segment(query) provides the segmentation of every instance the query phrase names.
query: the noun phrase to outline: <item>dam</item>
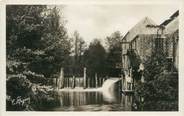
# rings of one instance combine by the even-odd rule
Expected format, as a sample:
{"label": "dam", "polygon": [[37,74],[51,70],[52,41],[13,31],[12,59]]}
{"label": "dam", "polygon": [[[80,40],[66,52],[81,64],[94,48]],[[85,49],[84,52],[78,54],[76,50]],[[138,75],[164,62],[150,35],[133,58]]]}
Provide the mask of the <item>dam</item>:
{"label": "dam", "polygon": [[60,105],[49,109],[47,110],[56,111],[130,111],[131,109],[132,100],[132,96],[130,96],[122,94],[121,89],[120,91],[121,85],[121,78],[108,78],[110,79],[106,79],[101,87],[93,88],[88,88],[84,89],[83,87],[67,88],[68,87],[60,89],[59,88],[58,94],[59,94],[56,99],[58,99]]}

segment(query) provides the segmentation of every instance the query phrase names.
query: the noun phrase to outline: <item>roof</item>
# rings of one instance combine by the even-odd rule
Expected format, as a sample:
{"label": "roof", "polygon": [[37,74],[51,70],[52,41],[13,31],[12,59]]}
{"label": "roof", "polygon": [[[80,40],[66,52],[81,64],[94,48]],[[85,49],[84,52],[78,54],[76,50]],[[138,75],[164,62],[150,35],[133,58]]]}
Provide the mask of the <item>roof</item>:
{"label": "roof", "polygon": [[177,10],[174,14],[169,17],[170,18],[164,21],[164,22],[159,25],[161,25],[165,26],[175,19],[175,18],[179,16],[179,10]]}
{"label": "roof", "polygon": [[165,26],[165,34],[173,33],[177,31],[179,28],[179,17],[176,18],[170,22],[170,23]]}
{"label": "roof", "polygon": [[165,22],[167,22],[167,20],[163,22],[161,25],[164,25],[165,27],[165,33],[167,34],[176,32],[179,28],[179,11],[176,11],[168,20],[169,20],[168,23],[164,23]]}
{"label": "roof", "polygon": [[169,18],[174,18],[179,16],[179,10],[178,10]]}
{"label": "roof", "polygon": [[132,28],[130,29],[124,37],[123,39],[126,39],[126,41],[132,41],[137,35],[142,34],[156,34],[157,33],[157,29],[155,28],[149,28],[148,25],[156,25],[156,23],[151,19],[147,17],[144,18],[139,22]]}

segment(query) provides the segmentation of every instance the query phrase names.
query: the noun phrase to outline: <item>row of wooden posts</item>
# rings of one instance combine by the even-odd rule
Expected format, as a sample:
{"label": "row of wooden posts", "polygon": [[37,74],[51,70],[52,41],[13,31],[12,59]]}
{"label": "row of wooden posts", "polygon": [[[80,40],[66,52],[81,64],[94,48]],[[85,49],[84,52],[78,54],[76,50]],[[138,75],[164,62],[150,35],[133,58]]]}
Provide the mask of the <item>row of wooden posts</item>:
{"label": "row of wooden posts", "polygon": [[70,77],[64,77],[64,68],[61,68],[60,74],[59,78],[54,78],[54,83],[56,88],[60,89],[65,88],[73,88],[78,87],[89,88],[93,87],[94,88],[101,87],[103,83],[106,79],[105,77],[101,77],[99,78],[96,72],[95,77],[96,78],[91,78],[87,77],[86,70],[86,69],[84,66],[83,73],[83,77],[78,77],[74,76]]}

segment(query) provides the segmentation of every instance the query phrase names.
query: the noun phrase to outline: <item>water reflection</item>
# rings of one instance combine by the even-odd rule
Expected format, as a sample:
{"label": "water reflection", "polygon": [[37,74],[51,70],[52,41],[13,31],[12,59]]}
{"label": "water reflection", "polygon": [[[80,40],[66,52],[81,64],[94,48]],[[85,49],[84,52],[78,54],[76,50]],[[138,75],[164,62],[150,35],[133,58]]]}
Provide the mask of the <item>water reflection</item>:
{"label": "water reflection", "polygon": [[60,91],[59,94],[58,98],[60,101],[60,106],[48,110],[61,111],[127,111],[131,110],[132,97],[130,96],[126,96],[120,93],[112,93],[107,96],[106,97],[107,93],[105,95],[103,92],[99,91],[87,91],[83,92],[79,91]]}
{"label": "water reflection", "polygon": [[101,93],[95,92],[60,92],[59,97],[60,95],[60,102],[61,106],[77,106],[91,104],[98,104],[103,102],[101,102],[103,99]]}

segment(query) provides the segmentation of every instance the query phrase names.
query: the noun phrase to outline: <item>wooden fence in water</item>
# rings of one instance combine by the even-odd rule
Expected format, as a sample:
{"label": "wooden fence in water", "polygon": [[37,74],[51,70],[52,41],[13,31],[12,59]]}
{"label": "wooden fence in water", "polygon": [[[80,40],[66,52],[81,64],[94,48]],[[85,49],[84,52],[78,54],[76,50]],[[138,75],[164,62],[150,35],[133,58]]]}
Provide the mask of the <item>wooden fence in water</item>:
{"label": "wooden fence in water", "polygon": [[108,77],[98,77],[97,74],[93,77],[88,77],[86,74],[86,68],[84,68],[83,75],[84,76],[66,76],[64,75],[64,71],[62,67],[61,70],[59,78],[55,78],[54,77],[53,82],[56,88],[60,89],[63,88],[73,88],[77,87],[90,88],[96,88],[101,87],[103,83],[107,78]]}

